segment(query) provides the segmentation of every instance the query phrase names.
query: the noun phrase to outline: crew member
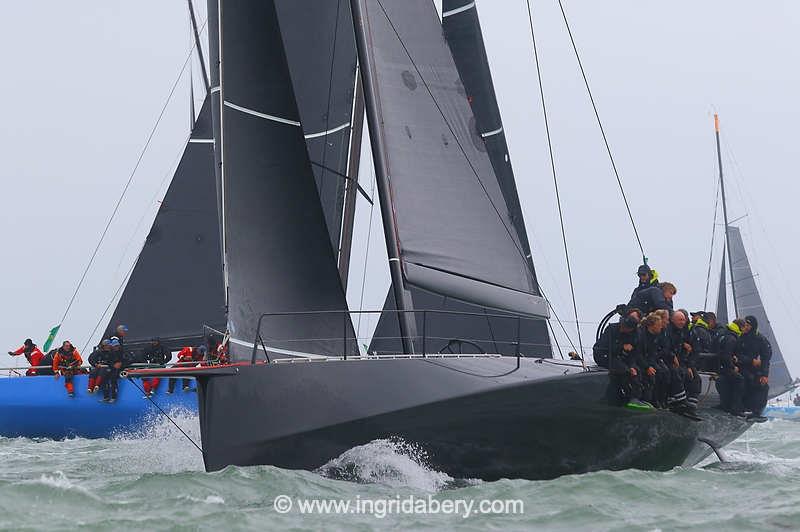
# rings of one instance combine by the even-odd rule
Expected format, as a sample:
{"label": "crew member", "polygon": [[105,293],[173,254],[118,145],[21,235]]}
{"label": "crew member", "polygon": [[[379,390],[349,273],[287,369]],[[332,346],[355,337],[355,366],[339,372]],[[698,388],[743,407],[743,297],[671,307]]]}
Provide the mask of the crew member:
{"label": "crew member", "polygon": [[118,341],[120,345],[121,350],[124,354],[124,341],[126,336],[128,332],[128,326],[121,324],[115,328],[115,336]]}
{"label": "crew member", "polygon": [[737,348],[737,354],[744,383],[744,409],[752,412],[752,416],[757,417],[761,416],[768,400],[769,383],[768,379],[772,350],[769,340],[758,332],[758,322],[755,316],[746,316]]}
{"label": "crew member", "polygon": [[672,352],[677,358],[682,374],[687,402],[687,406],[692,409],[696,409],[699,401],[699,397],[702,389],[702,383],[697,366],[697,360],[691,343],[690,334],[687,326],[688,322],[688,312],[682,308],[672,314],[669,327],[670,344]]}
{"label": "crew member", "polygon": [[632,300],[636,297],[637,293],[647,288],[658,284],[658,273],[654,270],[650,268],[646,263],[638,267],[637,274],[639,280],[639,284],[633,291],[630,299]]}
{"label": "crew member", "polygon": [[654,313],[650,313],[641,321],[639,329],[639,348],[641,355],[642,369],[644,373],[642,377],[644,390],[642,399],[660,408],[666,407],[670,388],[670,372],[667,360],[671,364],[673,358],[670,353],[668,341],[663,334],[664,323],[661,317]]}
{"label": "crew member", "polygon": [[737,350],[742,330],[745,324],[744,320],[737,319],[728,325],[724,335],[720,341],[719,370],[719,377],[715,383],[720,396],[720,407],[727,412],[736,415],[740,415],[744,412],[742,402],[744,390],[744,381],[738,363]]}
{"label": "crew member", "polygon": [[113,403],[117,400],[119,376],[123,365],[123,353],[121,344],[117,338],[113,337],[109,340],[111,349],[108,353],[107,363],[101,372],[102,378],[103,402],[109,403]]}
{"label": "crew member", "polygon": [[631,300],[628,305],[629,309],[634,307],[641,309],[645,316],[656,310],[663,309],[672,312],[673,308],[673,304],[672,300],[677,291],[676,287],[672,283],[666,282],[659,285],[650,286],[638,291]]}
{"label": "crew member", "polygon": [[719,337],[715,343],[705,317],[706,313],[701,311],[692,313],[692,324],[689,336],[689,343],[691,344],[693,354],[697,363],[701,369],[716,371],[719,367]]}
{"label": "crew member", "polygon": [[[607,396],[610,404],[619,406],[626,405],[637,407],[650,406],[642,401],[642,395],[643,391],[641,375],[640,352],[638,347],[639,337],[637,329],[639,322],[634,316],[623,316],[619,323],[609,325],[600,340],[605,343],[605,350],[609,371],[609,385],[607,389]],[[597,351],[595,351],[595,359],[597,360]]]}
{"label": "crew member", "polygon": [[91,367],[88,380],[87,392],[91,394],[99,391],[102,381],[102,375],[104,372],[104,368],[108,366],[109,362],[109,356],[111,349],[111,341],[107,339],[103,339],[100,344],[88,357],[88,363]]}
{"label": "crew member", "polygon": [[[192,347],[188,346],[181,349],[177,355],[177,366],[185,368],[190,367],[203,361],[207,353],[207,348],[204,344],[196,347]],[[170,378],[169,380],[167,393],[170,394],[174,392],[174,388],[178,378]],[[190,391],[190,379],[186,378],[182,378],[182,387],[183,391]]]}
{"label": "crew member", "polygon": [[44,357],[44,353],[37,347],[31,339],[26,339],[21,347],[14,351],[10,351],[7,353],[11,356],[15,356],[24,355],[26,359],[31,367],[26,372],[26,376],[36,376],[38,373],[38,366],[40,366]]}
{"label": "crew member", "polygon": [[69,341],[65,341],[55,354],[52,367],[56,380],[63,375],[68,397],[75,397],[73,381],[74,375],[79,371],[82,364],[82,359],[77,349]]}
{"label": "crew member", "polygon": [[[142,353],[142,362],[152,366],[164,367],[171,359],[172,355],[170,351],[163,346],[159,338],[153,338],[149,347]],[[143,378],[142,381],[145,394],[150,397],[154,394],[160,382],[159,377],[153,378]]]}

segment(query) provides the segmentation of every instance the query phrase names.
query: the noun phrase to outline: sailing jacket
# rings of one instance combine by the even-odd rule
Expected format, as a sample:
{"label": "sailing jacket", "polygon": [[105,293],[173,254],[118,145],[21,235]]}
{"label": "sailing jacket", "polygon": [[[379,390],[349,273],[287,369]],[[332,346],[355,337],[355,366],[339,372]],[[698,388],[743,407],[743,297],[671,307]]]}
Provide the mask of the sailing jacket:
{"label": "sailing jacket", "polygon": [[101,348],[97,348],[90,354],[87,360],[90,365],[96,368],[100,365],[109,365],[109,360],[108,362],[110,351],[102,350]]}
{"label": "sailing jacket", "polygon": [[[604,332],[601,338],[595,346],[594,356],[596,361],[598,357],[598,346],[601,354],[605,353],[607,357],[606,362],[610,374],[620,376],[629,374],[631,368],[636,368],[638,372],[640,369],[640,353],[638,347],[638,343],[639,339],[637,330],[626,332],[621,331],[619,324],[611,324]],[[627,343],[634,347],[631,351],[625,351],[624,347]],[[601,342],[605,345],[599,346]]]}
{"label": "sailing jacket", "polygon": [[707,324],[704,320],[698,319],[693,326],[690,333],[690,340],[689,342],[692,346],[693,353],[697,354],[702,353],[710,353],[718,351],[713,344],[712,337]]}
{"label": "sailing jacket", "polygon": [[157,346],[150,346],[142,353],[142,362],[149,364],[160,365],[164,365],[170,361],[172,357],[172,353],[159,343]]}
{"label": "sailing jacket", "polygon": [[69,374],[80,367],[83,362],[81,357],[77,349],[73,349],[70,353],[59,349],[54,356],[52,368],[54,372],[60,372]]}
{"label": "sailing jacket", "polygon": [[[686,326],[679,329],[670,323],[667,329],[670,341],[670,349],[673,354],[677,356],[682,367],[691,368],[696,371],[697,365],[697,358],[694,353],[694,349],[691,343],[691,334]],[[684,344],[690,344],[691,349],[685,349]]]}
{"label": "sailing jacket", "polygon": [[670,349],[669,336],[662,333],[654,334],[650,333],[645,327],[640,327],[639,332],[639,347],[641,358],[642,370],[650,367],[657,368],[660,362],[668,366],[671,365],[673,356]]}
{"label": "sailing jacket", "polygon": [[[742,372],[745,378],[751,378],[756,379],[762,376],[768,376],[772,352],[771,344],[767,338],[755,330],[751,330],[749,333],[743,334],[739,337],[737,348],[737,355]],[[761,365],[755,368],[752,363],[757,358],[761,360]]]}
{"label": "sailing jacket", "polygon": [[731,376],[736,374],[735,370],[738,365],[737,350],[741,333],[739,328],[735,323],[730,323],[720,341],[720,356],[719,361],[721,374]]}
{"label": "sailing jacket", "polygon": [[[12,352],[12,356],[18,356],[23,354],[31,366],[40,366],[43,358],[44,358],[44,354],[35,344],[30,352],[26,352],[26,347],[24,344],[22,347]],[[37,374],[37,369],[32,368],[26,371],[26,375],[32,376]]]}
{"label": "sailing jacket", "polygon": [[666,299],[662,290],[659,286],[655,285],[636,291],[628,305],[629,308],[639,308],[645,316],[650,313],[656,310],[663,309],[672,312],[673,308],[672,302]]}

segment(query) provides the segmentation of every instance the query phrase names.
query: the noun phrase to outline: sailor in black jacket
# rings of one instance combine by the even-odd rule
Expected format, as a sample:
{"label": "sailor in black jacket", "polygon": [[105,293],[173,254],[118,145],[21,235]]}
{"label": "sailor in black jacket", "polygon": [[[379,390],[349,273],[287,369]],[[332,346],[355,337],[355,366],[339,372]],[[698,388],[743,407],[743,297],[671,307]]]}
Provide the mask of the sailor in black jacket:
{"label": "sailor in black jacket", "polygon": [[744,392],[744,408],[753,412],[753,416],[761,416],[767,402],[769,387],[768,380],[772,351],[771,345],[768,339],[758,332],[758,320],[753,316],[747,316],[742,331],[737,348],[737,354],[745,387]]}
{"label": "sailor in black jacket", "polygon": [[698,372],[697,358],[691,343],[690,333],[687,326],[688,322],[688,312],[681,309],[674,312],[671,317],[669,327],[670,344],[672,353],[678,358],[679,368],[675,376],[683,379],[684,390],[688,406],[693,409],[697,407],[702,386],[702,382]]}
{"label": "sailor in black jacket", "polygon": [[636,292],[628,304],[628,308],[637,308],[641,310],[645,316],[654,311],[662,309],[672,312],[673,308],[672,298],[676,293],[676,289],[674,285],[670,283],[663,283],[657,286],[651,286]]}
{"label": "sailor in black jacket", "polygon": [[[611,325],[607,327],[597,344],[595,344],[595,359],[598,360],[598,352],[604,353],[609,370],[609,383],[607,394],[610,403],[621,406],[629,402],[640,402],[642,397],[641,365],[640,352],[638,346],[639,337],[638,330],[638,320],[632,316],[621,317],[620,323]],[[598,346],[602,342],[604,346]]]}
{"label": "sailor in black jacket", "polygon": [[639,331],[639,348],[641,355],[641,365],[643,372],[643,400],[649,402],[658,407],[666,407],[670,388],[670,367],[674,358],[670,351],[669,336],[664,334],[665,322],[656,313],[651,313],[644,318],[640,324]]}
{"label": "sailor in black jacket", "polygon": [[744,390],[744,381],[740,371],[737,353],[739,341],[745,321],[737,319],[728,325],[724,335],[720,339],[719,377],[715,383],[720,396],[720,407],[727,412],[738,415],[744,411],[742,401]]}

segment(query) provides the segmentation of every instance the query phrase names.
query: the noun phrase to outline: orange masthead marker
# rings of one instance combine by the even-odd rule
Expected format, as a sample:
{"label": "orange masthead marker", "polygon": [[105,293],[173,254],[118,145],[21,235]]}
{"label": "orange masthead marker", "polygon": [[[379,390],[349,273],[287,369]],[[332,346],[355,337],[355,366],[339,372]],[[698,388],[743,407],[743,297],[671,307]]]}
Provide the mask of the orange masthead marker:
{"label": "orange masthead marker", "polygon": [[719,118],[718,114],[715,113],[714,115],[715,131],[718,132],[720,131],[719,124]]}

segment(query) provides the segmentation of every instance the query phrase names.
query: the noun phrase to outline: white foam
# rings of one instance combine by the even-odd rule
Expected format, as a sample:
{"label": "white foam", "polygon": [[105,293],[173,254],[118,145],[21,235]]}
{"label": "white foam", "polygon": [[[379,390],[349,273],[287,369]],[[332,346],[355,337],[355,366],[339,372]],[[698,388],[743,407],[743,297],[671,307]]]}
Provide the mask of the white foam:
{"label": "white foam", "polygon": [[376,440],[364,445],[355,447],[347,451],[337,458],[332,460],[316,471],[327,477],[362,483],[381,484],[394,488],[407,487],[429,492],[439,491],[454,482],[453,478],[428,466],[426,454],[418,447],[402,440],[393,438]]}

